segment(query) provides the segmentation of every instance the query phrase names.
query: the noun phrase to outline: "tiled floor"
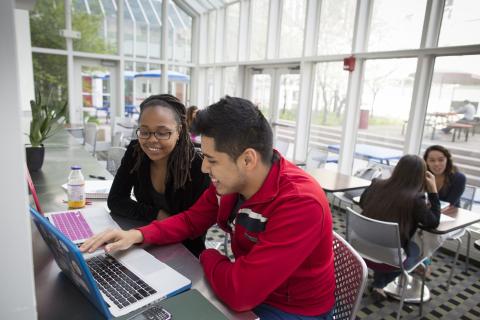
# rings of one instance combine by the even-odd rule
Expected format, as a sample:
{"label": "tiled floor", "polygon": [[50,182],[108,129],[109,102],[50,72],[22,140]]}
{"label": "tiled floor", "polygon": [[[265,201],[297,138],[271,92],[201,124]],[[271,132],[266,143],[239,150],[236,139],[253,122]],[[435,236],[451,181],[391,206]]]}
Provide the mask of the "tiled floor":
{"label": "tiled floor", "polygon": [[[447,293],[445,285],[447,281],[453,257],[446,252],[442,251],[436,254],[433,258],[433,271],[431,275],[427,280],[427,285],[430,289],[432,298],[429,302],[424,303],[422,319],[453,319],[457,320],[480,319],[480,263],[471,264],[467,272],[464,271],[464,265],[463,261],[458,264],[450,288]],[[360,309],[357,315],[357,319],[375,320],[380,319],[395,319],[398,308],[398,301],[391,299],[381,303],[373,301],[367,292],[365,292],[362,301]],[[207,235],[207,246],[216,248],[223,251],[224,247],[224,235],[223,231],[216,228],[211,228]],[[343,236],[345,235],[345,221],[344,214],[340,212],[334,212],[333,216],[334,220],[334,231]],[[405,304],[402,313],[402,319],[419,319],[418,314],[418,305],[409,304]],[[371,280],[369,274],[369,284]]]}

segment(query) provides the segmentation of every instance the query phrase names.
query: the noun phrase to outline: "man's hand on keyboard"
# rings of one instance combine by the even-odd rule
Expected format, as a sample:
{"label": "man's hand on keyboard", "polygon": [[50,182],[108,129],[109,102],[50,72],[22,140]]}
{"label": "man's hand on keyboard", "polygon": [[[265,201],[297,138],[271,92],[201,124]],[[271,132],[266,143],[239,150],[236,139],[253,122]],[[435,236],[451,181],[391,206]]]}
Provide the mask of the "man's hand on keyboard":
{"label": "man's hand on keyboard", "polygon": [[134,244],[143,242],[143,237],[142,233],[138,230],[134,229],[126,231],[119,229],[115,229],[111,230],[108,230],[93,236],[85,241],[80,247],[80,251],[92,253],[93,252],[105,244],[105,252],[111,252],[119,250],[126,250]]}

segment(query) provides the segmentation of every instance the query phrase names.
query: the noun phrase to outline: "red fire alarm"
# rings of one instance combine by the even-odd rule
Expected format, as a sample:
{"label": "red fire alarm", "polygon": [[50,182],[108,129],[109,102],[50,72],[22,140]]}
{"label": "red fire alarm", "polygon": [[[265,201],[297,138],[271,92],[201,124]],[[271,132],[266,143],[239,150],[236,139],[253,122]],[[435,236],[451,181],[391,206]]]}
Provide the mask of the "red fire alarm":
{"label": "red fire alarm", "polygon": [[354,71],[355,67],[355,60],[356,60],[354,56],[350,56],[350,57],[344,59],[344,63],[343,70],[351,72]]}

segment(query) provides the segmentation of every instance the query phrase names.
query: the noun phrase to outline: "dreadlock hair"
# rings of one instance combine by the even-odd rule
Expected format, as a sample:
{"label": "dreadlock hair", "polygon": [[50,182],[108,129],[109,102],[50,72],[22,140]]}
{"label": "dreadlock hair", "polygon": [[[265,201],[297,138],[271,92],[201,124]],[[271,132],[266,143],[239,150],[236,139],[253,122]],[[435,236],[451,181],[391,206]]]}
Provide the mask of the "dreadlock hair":
{"label": "dreadlock hair", "polygon": [[[173,113],[179,130],[179,140],[170,154],[167,161],[166,182],[173,178],[173,185],[175,190],[183,187],[187,181],[191,180],[190,173],[190,168],[195,154],[195,150],[192,142],[188,134],[188,130],[186,122],[186,109],[183,103],[175,97],[169,94],[162,94],[158,95],[152,95],[145,99],[140,105],[140,110],[139,121],[145,109],[153,107],[161,107],[170,109]],[[141,148],[140,144],[137,144],[134,151],[135,163],[131,172],[137,171],[146,155]]]}

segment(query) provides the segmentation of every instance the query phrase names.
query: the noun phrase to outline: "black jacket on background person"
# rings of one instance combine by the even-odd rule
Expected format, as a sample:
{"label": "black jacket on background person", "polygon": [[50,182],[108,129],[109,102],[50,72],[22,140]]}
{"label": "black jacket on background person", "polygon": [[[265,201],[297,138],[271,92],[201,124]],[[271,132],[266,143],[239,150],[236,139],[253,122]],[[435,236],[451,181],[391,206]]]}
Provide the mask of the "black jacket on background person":
{"label": "black jacket on background person", "polygon": [[[196,154],[190,168],[190,180],[180,189],[174,190],[172,177],[166,182],[165,191],[163,196],[155,191],[150,178],[150,166],[151,160],[144,154],[141,164],[137,171],[131,172],[136,160],[134,154],[134,147],[138,144],[138,140],[133,140],[128,146],[119,168],[114,178],[108,198],[108,206],[113,214],[137,220],[143,220],[149,223],[156,219],[159,210],[162,209],[171,215],[177,214],[187,209],[192,206],[210,184],[210,180],[208,175],[201,172],[202,157],[197,153]],[[204,248],[204,237],[184,241],[183,244],[194,254],[198,256]],[[136,201],[131,198],[132,187]]]}
{"label": "black jacket on background person", "polygon": [[[439,224],[441,212],[440,209],[440,201],[437,193],[428,193],[428,206],[426,202],[425,193],[419,192],[417,197],[411,201],[414,201],[412,212],[406,212],[403,214],[409,214],[413,217],[408,228],[409,239],[405,238],[403,230],[400,230],[400,235],[402,247],[406,250],[408,250],[407,246],[408,242],[413,236],[420,225],[427,228],[437,228]],[[378,198],[372,190],[372,186],[376,183],[377,179],[373,179],[371,185],[365,189],[360,199],[360,207],[363,209],[368,201],[376,201]],[[363,212],[362,215],[369,217],[368,212]],[[398,223],[399,221],[387,221],[389,222],[394,222]],[[378,220],[386,221],[388,220],[379,219]]]}

